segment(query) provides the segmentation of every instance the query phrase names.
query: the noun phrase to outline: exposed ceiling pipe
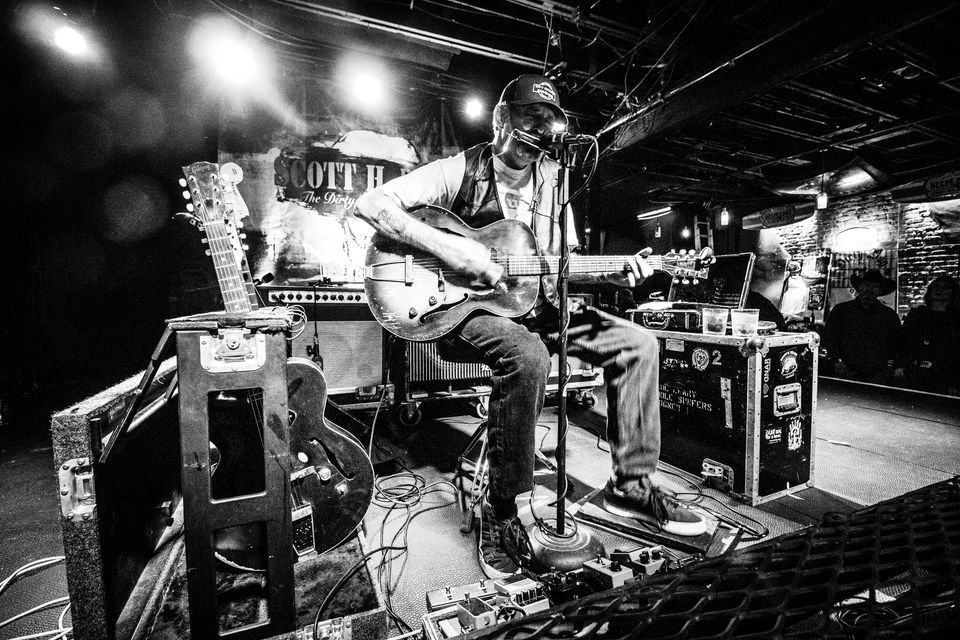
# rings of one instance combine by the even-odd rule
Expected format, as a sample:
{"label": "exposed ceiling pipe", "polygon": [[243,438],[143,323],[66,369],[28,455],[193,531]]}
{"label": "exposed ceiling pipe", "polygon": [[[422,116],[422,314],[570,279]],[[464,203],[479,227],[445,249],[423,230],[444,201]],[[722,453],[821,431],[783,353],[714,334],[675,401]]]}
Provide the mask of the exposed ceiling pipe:
{"label": "exposed ceiling pipe", "polygon": [[508,61],[526,67],[541,69],[542,61],[510,52],[498,50],[487,46],[437,34],[374,18],[342,10],[319,6],[314,2],[306,0],[271,0],[276,4],[313,14],[325,18],[357,25],[436,45],[449,47],[478,55]]}
{"label": "exposed ceiling pipe", "polygon": [[638,118],[651,109],[667,101],[676,95],[722,70],[733,65],[739,60],[796,29],[798,27],[824,12],[825,8],[812,13],[804,19],[768,37],[731,58],[696,77],[670,90],[633,112],[615,120],[596,133],[599,136],[609,132],[628,122]]}
{"label": "exposed ceiling pipe", "polygon": [[642,36],[640,31],[626,28],[620,23],[600,16],[590,17],[582,15],[577,7],[559,2],[549,2],[541,0],[506,0],[510,3],[527,8],[533,11],[559,17],[574,23],[578,23],[593,29],[603,30],[607,33],[620,37],[626,40],[634,40]]}

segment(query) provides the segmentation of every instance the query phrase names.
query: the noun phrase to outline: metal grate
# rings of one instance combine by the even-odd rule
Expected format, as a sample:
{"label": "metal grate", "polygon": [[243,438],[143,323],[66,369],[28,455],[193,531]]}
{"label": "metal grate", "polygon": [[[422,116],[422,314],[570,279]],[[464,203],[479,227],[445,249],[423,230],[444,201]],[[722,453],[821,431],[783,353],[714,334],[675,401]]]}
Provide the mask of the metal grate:
{"label": "metal grate", "polygon": [[691,638],[885,638],[943,636],[943,631],[960,628],[960,485],[956,477],[845,516],[829,514],[822,524],[668,574],[592,596],[475,633],[470,638]]}

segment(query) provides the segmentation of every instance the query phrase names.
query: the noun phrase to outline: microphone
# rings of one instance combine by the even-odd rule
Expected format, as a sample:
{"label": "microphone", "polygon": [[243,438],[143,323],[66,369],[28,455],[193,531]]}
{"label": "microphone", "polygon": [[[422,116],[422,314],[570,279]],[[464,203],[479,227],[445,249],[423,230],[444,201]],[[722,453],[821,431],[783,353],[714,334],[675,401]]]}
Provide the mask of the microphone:
{"label": "microphone", "polygon": [[514,129],[512,134],[518,141],[534,147],[541,150],[545,150],[557,147],[584,144],[594,143],[595,137],[587,134],[575,134],[567,132],[553,132],[542,134],[531,133],[522,131],[518,129]]}

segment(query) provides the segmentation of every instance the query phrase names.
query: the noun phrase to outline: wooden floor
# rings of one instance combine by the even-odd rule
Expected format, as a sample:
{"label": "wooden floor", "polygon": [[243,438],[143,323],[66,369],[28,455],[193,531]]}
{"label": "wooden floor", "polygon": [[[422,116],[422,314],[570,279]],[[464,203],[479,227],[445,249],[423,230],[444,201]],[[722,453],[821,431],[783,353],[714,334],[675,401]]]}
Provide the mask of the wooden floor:
{"label": "wooden floor", "polygon": [[[712,492],[714,496],[765,525],[772,537],[815,523],[828,511],[850,511],[960,474],[960,401],[820,379],[815,462],[815,487],[753,509]],[[451,485],[457,457],[480,422],[469,405],[459,400],[424,403],[424,419],[413,428],[389,423],[379,429],[375,459],[393,459],[397,464],[386,463],[381,469],[409,474],[380,480],[384,488],[410,482],[420,482],[419,503],[388,509],[374,504],[364,520],[368,548],[405,541],[410,551],[383,566],[380,577],[392,593],[393,607],[410,626],[417,628],[426,609],[424,593],[431,589],[481,580],[473,537],[460,534],[461,513]],[[31,435],[0,436],[0,557],[0,580],[30,560],[62,554],[56,487],[48,430],[40,423]],[[592,488],[603,485],[610,471],[606,443],[596,435],[604,425],[604,404],[601,391],[598,404],[590,410],[571,405],[568,441],[568,470],[573,488],[569,500],[576,501]],[[0,597],[0,620],[67,593],[62,563],[18,582]],[[0,629],[0,639],[54,628],[58,607],[47,614]],[[552,458],[556,444],[556,410],[548,405],[537,431],[543,453]],[[530,502],[538,515],[550,517],[553,479],[544,475]],[[659,480],[677,491],[688,488],[682,480],[664,473]],[[609,546],[617,541],[603,533],[600,539]],[[370,562],[376,575],[379,562]],[[360,413],[361,421],[373,416]]]}

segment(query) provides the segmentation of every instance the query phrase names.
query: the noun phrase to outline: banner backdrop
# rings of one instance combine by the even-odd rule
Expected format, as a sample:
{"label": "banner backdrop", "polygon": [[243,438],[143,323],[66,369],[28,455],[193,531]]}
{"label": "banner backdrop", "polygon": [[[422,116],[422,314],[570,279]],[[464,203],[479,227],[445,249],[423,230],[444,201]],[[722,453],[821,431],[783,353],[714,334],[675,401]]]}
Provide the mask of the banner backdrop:
{"label": "banner backdrop", "polygon": [[365,248],[373,228],[348,213],[359,196],[393,178],[407,172],[419,164],[419,157],[413,145],[404,138],[363,130],[346,132],[341,135],[293,136],[280,132],[265,137],[263,142],[244,140],[244,150],[238,151],[221,145],[219,163],[235,162],[244,170],[244,177],[238,188],[250,211],[250,217],[243,223],[248,239],[248,258],[255,279],[271,272],[275,284],[291,284],[321,280],[337,283],[362,283]]}

